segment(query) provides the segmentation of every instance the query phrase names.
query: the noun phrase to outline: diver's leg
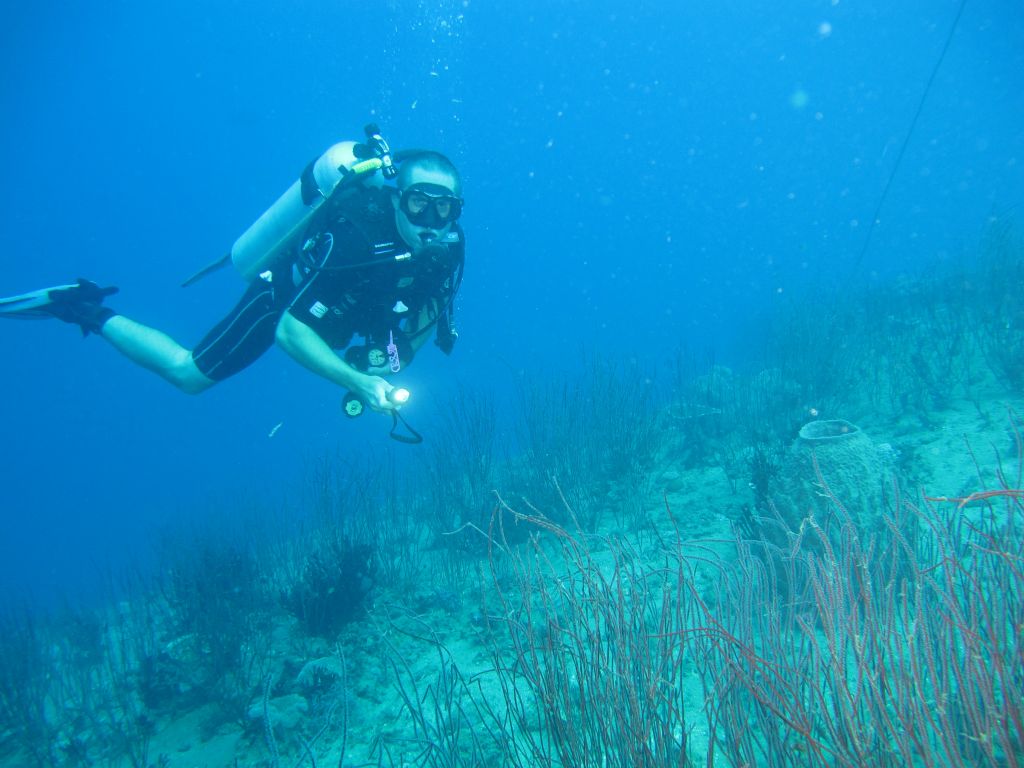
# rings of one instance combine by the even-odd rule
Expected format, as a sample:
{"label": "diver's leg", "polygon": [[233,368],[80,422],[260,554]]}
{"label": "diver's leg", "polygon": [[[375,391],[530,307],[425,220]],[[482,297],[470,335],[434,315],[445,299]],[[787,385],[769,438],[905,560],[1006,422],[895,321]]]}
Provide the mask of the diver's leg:
{"label": "diver's leg", "polygon": [[261,278],[253,281],[236,306],[224,319],[210,330],[191,352],[191,363],[203,377],[211,381],[220,381],[232,376],[250,365],[273,345],[277,323],[284,308],[284,296],[278,297],[272,285]]}
{"label": "diver's leg", "polygon": [[104,298],[116,292],[117,288],[101,288],[94,283],[80,279],[76,285],[49,289],[44,297],[25,296],[39,301],[30,307],[35,315],[44,313],[80,327],[84,335],[95,334],[102,336],[127,358],[162,377],[185,393],[197,394],[248,366],[272,345],[277,322],[283,309],[271,284],[262,280],[254,280],[235,308],[192,350],[183,347],[166,334],[125,317],[103,304]]}
{"label": "diver's leg", "polygon": [[186,393],[197,394],[247,367],[272,346],[277,323],[282,311],[271,283],[256,279],[229,314],[219,323],[191,350],[185,348],[163,333],[119,315],[114,315],[101,326],[100,334],[128,358],[159,375]]}
{"label": "diver's leg", "polygon": [[103,324],[99,333],[121,353],[137,364],[154,372],[184,392],[190,394],[197,394],[211,387],[216,382],[202,373],[193,360],[191,350],[184,348],[165,333],[141,324],[122,315],[114,315]]}
{"label": "diver's leg", "polygon": [[154,372],[186,393],[199,393],[212,386],[215,380],[203,374],[193,361],[191,353],[165,334],[124,317],[104,304],[104,299],[118,291],[116,287],[103,288],[93,282],[80,278],[76,283],[35,292],[14,298],[13,308],[7,306],[7,314],[31,316],[51,316],[80,327],[84,335],[95,334],[104,337],[120,352],[134,362]]}

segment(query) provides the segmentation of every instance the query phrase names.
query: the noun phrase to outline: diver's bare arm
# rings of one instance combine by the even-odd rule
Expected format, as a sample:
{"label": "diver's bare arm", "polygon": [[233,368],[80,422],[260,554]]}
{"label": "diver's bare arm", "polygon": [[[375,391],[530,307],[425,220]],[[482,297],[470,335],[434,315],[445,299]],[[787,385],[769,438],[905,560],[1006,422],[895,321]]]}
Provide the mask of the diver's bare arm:
{"label": "diver's bare arm", "polygon": [[300,364],[320,376],[363,397],[372,407],[390,408],[386,395],[391,386],[382,378],[361,373],[346,363],[335,352],[313,329],[285,312],[277,325],[276,340],[279,346]]}

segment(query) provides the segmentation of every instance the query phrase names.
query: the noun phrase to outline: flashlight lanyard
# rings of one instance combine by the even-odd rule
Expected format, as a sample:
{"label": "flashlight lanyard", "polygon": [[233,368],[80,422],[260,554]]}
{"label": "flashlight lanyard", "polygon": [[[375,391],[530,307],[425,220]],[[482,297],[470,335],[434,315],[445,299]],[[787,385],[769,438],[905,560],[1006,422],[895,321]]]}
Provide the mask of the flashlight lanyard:
{"label": "flashlight lanyard", "polygon": [[[393,410],[391,413],[393,421],[393,426],[389,433],[390,437],[395,440],[407,444],[417,444],[423,441],[422,435],[412,428],[404,418],[398,411]],[[399,426],[399,421],[409,434],[403,434],[398,432]]]}
{"label": "flashlight lanyard", "polygon": [[[418,444],[423,442],[423,436],[412,428],[398,410],[390,410],[393,423],[389,435],[393,439],[404,444]],[[344,397],[342,403],[343,411],[348,418],[357,418],[366,410],[366,402],[356,394],[349,392]],[[404,427],[405,433],[400,432],[400,424]]]}

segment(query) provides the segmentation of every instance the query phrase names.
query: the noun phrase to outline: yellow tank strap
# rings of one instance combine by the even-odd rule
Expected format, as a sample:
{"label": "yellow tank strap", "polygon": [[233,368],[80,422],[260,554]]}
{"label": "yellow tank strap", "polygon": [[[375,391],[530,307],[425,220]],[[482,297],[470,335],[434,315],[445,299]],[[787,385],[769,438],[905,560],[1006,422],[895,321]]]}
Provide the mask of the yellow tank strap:
{"label": "yellow tank strap", "polygon": [[356,163],[349,169],[350,173],[354,173],[357,175],[362,175],[375,172],[382,167],[382,162],[380,158],[370,158]]}

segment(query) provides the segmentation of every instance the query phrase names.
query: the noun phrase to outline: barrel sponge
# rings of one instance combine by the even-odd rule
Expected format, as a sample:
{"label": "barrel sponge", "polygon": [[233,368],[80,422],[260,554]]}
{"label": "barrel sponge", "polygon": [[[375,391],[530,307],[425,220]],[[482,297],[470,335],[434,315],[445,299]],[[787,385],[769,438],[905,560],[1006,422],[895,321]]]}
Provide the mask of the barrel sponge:
{"label": "barrel sponge", "polygon": [[849,520],[863,533],[868,533],[882,521],[883,492],[889,470],[872,440],[856,425],[841,419],[813,421],[803,425],[788,452],[777,501],[787,523],[796,530],[803,519],[813,514],[819,523],[845,522],[843,514],[832,501],[831,496],[838,500],[849,516]]}

